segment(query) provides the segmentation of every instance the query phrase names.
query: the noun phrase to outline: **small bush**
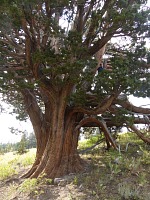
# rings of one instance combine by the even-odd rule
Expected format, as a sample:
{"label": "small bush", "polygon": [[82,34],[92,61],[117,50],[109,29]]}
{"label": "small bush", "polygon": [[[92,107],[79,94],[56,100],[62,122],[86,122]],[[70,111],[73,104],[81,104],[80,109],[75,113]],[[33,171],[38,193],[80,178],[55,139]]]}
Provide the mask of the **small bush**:
{"label": "small bush", "polygon": [[19,190],[20,192],[25,193],[29,193],[29,194],[37,190],[38,186],[38,180],[35,178],[31,179],[28,179],[26,180],[20,185]]}
{"label": "small bush", "polygon": [[45,174],[43,174],[37,178],[28,179],[23,182],[18,189],[20,191],[18,192],[29,194],[33,193],[35,195],[39,195],[43,193],[42,186],[46,184],[47,185],[48,183],[48,185],[52,184],[52,179],[50,179],[44,178]]}

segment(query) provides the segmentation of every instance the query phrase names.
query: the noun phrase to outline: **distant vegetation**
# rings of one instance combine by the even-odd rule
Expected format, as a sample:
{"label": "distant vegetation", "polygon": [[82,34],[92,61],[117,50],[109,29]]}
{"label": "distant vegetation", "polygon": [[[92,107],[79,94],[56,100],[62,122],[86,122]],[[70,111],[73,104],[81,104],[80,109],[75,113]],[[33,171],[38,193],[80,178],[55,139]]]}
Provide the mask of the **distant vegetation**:
{"label": "distant vegetation", "polygon": [[30,133],[28,137],[28,135],[24,133],[22,136],[20,141],[16,143],[6,143],[2,144],[1,142],[0,147],[0,154],[3,154],[9,152],[15,151],[19,154],[21,154],[25,153],[28,149],[35,148],[36,148],[36,141],[35,137],[33,133]]}

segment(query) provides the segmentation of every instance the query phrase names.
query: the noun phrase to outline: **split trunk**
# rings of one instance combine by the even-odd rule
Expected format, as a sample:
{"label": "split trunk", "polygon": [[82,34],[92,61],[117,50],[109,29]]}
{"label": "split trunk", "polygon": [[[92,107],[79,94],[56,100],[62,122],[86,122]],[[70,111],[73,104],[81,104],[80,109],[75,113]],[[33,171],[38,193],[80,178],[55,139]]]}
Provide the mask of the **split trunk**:
{"label": "split trunk", "polygon": [[26,104],[30,105],[27,110],[28,113],[33,126],[33,127],[37,141],[37,147],[36,158],[34,163],[32,167],[23,177],[29,177],[33,178],[37,177],[42,174],[49,178],[53,178],[62,176],[66,174],[73,173],[80,171],[84,168],[84,162],[79,156],[77,149],[78,142],[79,132],[75,130],[78,118],[77,114],[69,114],[71,113],[63,103],[62,105],[62,101],[50,107],[49,104],[45,105],[45,113],[46,114],[42,115],[41,110],[38,105],[34,96],[28,93],[25,97]]}

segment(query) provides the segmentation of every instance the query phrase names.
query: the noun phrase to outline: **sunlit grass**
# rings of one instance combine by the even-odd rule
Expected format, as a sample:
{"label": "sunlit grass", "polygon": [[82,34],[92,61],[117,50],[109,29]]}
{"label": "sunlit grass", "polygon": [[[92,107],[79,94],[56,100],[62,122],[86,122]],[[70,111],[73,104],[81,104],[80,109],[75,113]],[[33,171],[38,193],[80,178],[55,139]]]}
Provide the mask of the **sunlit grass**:
{"label": "sunlit grass", "polygon": [[33,163],[35,159],[35,155],[36,149],[31,149],[26,153],[22,155],[18,155],[13,152],[10,152],[3,155],[0,155],[0,180],[3,180],[16,174],[18,174],[19,168],[21,167],[25,167],[29,165],[33,164]]}
{"label": "sunlit grass", "polygon": [[0,180],[6,179],[7,178],[17,173],[15,169],[14,170],[13,166],[6,164],[1,164],[0,167]]}
{"label": "sunlit grass", "polygon": [[79,149],[83,149],[88,148],[95,144],[99,139],[99,136],[93,136],[89,139],[82,140],[78,142],[78,147]]}
{"label": "sunlit grass", "polygon": [[128,133],[124,133],[119,135],[119,142],[122,144],[133,143],[140,144],[144,142],[134,133],[130,132],[129,132]]}
{"label": "sunlit grass", "polygon": [[33,163],[35,159],[36,149],[30,149],[28,152],[22,155],[18,155],[18,160],[17,161],[20,165],[25,167],[26,166],[33,164]]}

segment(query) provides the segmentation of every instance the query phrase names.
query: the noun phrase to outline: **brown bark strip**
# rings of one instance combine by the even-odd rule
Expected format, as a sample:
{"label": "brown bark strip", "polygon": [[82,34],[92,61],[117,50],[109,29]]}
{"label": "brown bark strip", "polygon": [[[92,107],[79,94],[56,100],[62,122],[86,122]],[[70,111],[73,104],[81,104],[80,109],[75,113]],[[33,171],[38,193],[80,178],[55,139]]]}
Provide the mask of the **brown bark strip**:
{"label": "brown bark strip", "polygon": [[16,68],[14,64],[12,68],[12,65],[7,65],[1,66],[0,64],[0,71],[13,71],[22,70],[26,70],[28,69],[21,66],[17,66],[16,65]]}
{"label": "brown bark strip", "polygon": [[139,138],[143,140],[145,143],[150,144],[150,138],[148,138],[144,137],[142,132],[137,129],[135,125],[130,126],[130,128],[137,134]]}
{"label": "brown bark strip", "polygon": [[150,109],[148,108],[144,108],[135,106],[128,101],[120,101],[118,100],[114,103],[117,103],[123,107],[124,108],[132,112],[142,114],[150,114]]}
{"label": "brown bark strip", "polygon": [[92,10],[94,5],[95,0],[91,0],[90,3],[90,4],[87,9],[86,7],[86,10],[84,12],[86,13],[84,17],[83,18],[83,27],[84,27]]}
{"label": "brown bark strip", "polygon": [[31,38],[30,33],[27,27],[27,23],[25,19],[26,18],[22,18],[22,26],[24,31],[26,35],[25,34],[26,40],[25,41],[25,45],[26,59],[28,66],[32,66],[31,63],[31,49],[32,45],[31,42]]}
{"label": "brown bark strip", "polygon": [[114,100],[118,96],[120,92],[119,91],[117,92],[116,93],[111,95],[110,97],[105,99],[102,103],[99,104],[101,105],[96,105],[98,106],[94,109],[88,109],[80,107],[75,107],[73,111],[74,113],[77,112],[81,113],[82,112],[85,114],[94,115],[99,114],[103,114],[111,105]]}
{"label": "brown bark strip", "polygon": [[77,25],[77,30],[78,32],[82,32],[83,28],[83,20],[84,6],[82,5],[78,5],[78,12],[77,10],[78,14],[78,18]]}

